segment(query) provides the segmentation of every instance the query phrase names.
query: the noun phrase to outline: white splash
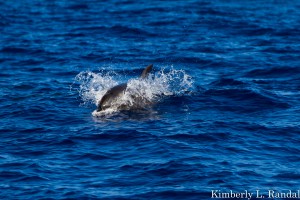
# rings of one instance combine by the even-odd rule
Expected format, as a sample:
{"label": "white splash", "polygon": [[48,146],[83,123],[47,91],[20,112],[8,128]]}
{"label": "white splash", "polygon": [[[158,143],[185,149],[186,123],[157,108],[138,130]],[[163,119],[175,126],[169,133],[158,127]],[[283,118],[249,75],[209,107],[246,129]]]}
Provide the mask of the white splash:
{"label": "white splash", "polygon": [[[129,79],[127,83],[127,88],[124,95],[116,101],[115,107],[99,112],[95,111],[91,114],[94,116],[100,116],[109,115],[117,111],[120,106],[126,105],[127,108],[140,108],[150,106],[160,101],[163,97],[172,95],[179,96],[187,93],[193,90],[193,78],[183,70],[177,70],[172,68],[169,70],[162,68],[161,70],[155,73],[151,73],[146,79],[138,79],[140,78]],[[91,103],[97,105],[105,93],[112,87],[123,82],[118,81],[119,75],[113,72],[107,73],[95,73],[88,71],[86,72],[82,72],[76,76],[76,80],[80,83],[79,93],[85,105]]]}

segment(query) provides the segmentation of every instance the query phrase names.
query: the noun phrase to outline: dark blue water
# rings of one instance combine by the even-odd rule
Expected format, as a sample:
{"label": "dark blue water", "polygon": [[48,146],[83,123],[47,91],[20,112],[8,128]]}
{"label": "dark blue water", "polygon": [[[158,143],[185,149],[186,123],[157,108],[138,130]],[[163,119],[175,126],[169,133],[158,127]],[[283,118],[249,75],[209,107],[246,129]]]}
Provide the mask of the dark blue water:
{"label": "dark blue water", "polygon": [[[265,1],[227,1],[223,0],[157,1],[74,1],[61,0],[49,1],[30,0],[8,1],[1,0],[0,8],[0,199],[211,199],[211,190],[242,192],[246,190],[253,193],[258,189],[267,196],[268,190],[285,191],[299,189],[300,171],[300,1],[269,0]],[[125,81],[139,75],[144,67],[154,63],[153,75],[163,70],[182,70],[184,74],[190,76],[193,83],[187,90],[161,99],[147,112],[125,111],[109,117],[96,118],[92,114],[96,107],[93,97],[85,98],[87,90],[82,90],[92,79],[87,76],[88,82],[78,78],[78,74],[92,72],[101,76],[108,73],[117,74],[118,80]],[[172,87],[183,83],[181,78]]]}

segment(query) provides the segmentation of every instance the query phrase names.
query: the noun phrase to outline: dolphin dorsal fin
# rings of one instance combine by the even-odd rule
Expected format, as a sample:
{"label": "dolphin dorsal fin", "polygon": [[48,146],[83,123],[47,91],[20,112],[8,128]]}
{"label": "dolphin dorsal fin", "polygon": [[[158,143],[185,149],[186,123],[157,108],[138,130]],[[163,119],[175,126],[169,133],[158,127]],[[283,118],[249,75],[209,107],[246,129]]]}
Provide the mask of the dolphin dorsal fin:
{"label": "dolphin dorsal fin", "polygon": [[153,64],[151,64],[147,66],[143,71],[140,77],[141,78],[143,79],[147,77],[151,70],[152,70]]}

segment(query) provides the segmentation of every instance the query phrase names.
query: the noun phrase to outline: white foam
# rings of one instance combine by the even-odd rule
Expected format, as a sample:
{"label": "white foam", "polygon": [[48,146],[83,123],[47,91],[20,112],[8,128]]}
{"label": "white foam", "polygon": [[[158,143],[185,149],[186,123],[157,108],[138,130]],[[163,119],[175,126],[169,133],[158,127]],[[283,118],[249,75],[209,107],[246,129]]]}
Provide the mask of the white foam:
{"label": "white foam", "polygon": [[[129,108],[139,108],[152,105],[152,104],[160,101],[165,96],[173,95],[178,96],[182,95],[189,91],[193,91],[193,82],[192,77],[183,70],[177,70],[172,68],[168,70],[164,68],[155,73],[151,73],[146,79],[138,79],[140,78],[129,79],[127,83],[127,88],[124,95],[119,99],[116,102],[112,108],[99,112],[93,111],[92,116],[102,116],[111,114],[117,111],[119,107],[125,105]],[[80,83],[79,92],[84,104],[95,104],[96,106],[108,89],[121,83],[118,79],[119,75],[113,72],[109,73],[95,73],[89,71],[85,72],[82,72],[76,76],[76,80]]]}

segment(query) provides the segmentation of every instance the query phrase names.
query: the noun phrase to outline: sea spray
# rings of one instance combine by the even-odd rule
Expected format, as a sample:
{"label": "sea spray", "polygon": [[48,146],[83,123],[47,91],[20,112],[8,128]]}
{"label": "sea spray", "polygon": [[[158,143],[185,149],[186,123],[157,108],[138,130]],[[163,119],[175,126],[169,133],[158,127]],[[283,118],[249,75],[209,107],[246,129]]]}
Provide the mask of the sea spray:
{"label": "sea spray", "polygon": [[[148,107],[160,101],[167,96],[180,96],[192,91],[193,89],[193,78],[183,70],[177,70],[172,67],[170,69],[162,68],[155,73],[151,73],[146,79],[134,78],[128,80],[127,87],[123,96],[117,100],[114,108],[102,113],[111,113],[117,111],[122,106],[123,108],[125,104],[127,109],[136,109]],[[95,104],[96,106],[106,92],[112,87],[121,83],[119,74],[113,71],[106,73],[101,72],[97,73],[86,71],[79,73],[76,77],[76,79],[80,84],[78,91],[84,105],[91,104]],[[100,114],[94,111],[93,114],[95,116]]]}

